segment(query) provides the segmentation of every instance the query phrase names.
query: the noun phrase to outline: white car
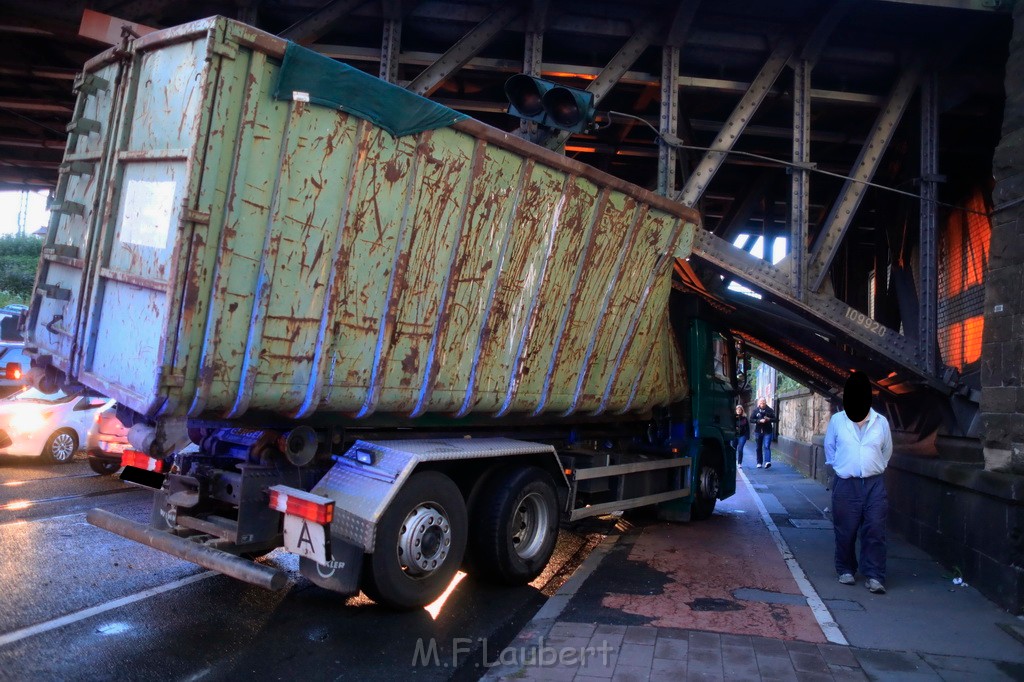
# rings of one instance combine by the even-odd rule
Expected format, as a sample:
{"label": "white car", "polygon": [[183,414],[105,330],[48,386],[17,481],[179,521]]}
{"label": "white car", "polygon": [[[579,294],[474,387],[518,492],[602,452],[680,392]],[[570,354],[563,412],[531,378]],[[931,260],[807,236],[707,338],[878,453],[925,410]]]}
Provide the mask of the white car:
{"label": "white car", "polygon": [[90,431],[101,412],[114,404],[113,400],[94,394],[68,396],[61,392],[47,395],[34,388],[26,388],[4,400],[0,400],[0,455],[27,456],[40,456],[52,462],[65,463],[73,459],[81,444],[86,443]]}

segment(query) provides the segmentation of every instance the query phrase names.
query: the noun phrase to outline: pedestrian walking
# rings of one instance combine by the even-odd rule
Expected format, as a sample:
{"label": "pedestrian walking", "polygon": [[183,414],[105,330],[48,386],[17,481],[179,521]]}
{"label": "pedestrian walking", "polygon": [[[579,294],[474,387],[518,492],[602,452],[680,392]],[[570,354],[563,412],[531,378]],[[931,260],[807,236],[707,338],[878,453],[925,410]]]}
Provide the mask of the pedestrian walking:
{"label": "pedestrian walking", "polygon": [[774,431],[773,425],[777,419],[774,410],[768,406],[765,397],[758,399],[758,404],[751,416],[751,420],[754,424],[755,441],[756,447],[757,468],[763,467],[767,469],[771,467],[771,442]]}
{"label": "pedestrian walking", "polygon": [[734,423],[734,427],[736,435],[736,449],[737,467],[742,466],[744,454],[744,449],[750,435],[750,423],[743,406],[738,404],[735,408]]}
{"label": "pedestrian walking", "polygon": [[[883,474],[892,453],[891,433],[887,419],[871,408],[871,385],[863,372],[853,372],[846,382],[843,395],[844,410],[831,417],[824,440],[826,463],[833,467],[835,476],[832,493],[832,509],[835,538],[835,568],[840,583],[853,586],[858,568],[866,580],[865,586],[871,593],[884,594],[886,571],[886,530],[888,503]],[[859,533],[860,543],[859,563],[855,549]]]}

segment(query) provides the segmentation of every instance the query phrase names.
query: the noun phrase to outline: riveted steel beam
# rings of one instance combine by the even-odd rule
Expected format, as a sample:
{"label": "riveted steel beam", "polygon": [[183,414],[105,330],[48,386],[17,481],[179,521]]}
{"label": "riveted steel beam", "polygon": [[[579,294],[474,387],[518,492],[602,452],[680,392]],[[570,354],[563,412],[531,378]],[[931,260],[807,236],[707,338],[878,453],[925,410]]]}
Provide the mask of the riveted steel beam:
{"label": "riveted steel beam", "polygon": [[[543,66],[543,40],[549,3],[549,0],[534,0],[531,5],[525,28],[524,54],[522,72],[535,77],[541,77]],[[519,134],[524,138],[532,141],[537,139],[538,133],[538,123],[524,119],[520,121]]]}
{"label": "riveted steel beam", "polygon": [[680,5],[668,32],[662,52],[662,64],[660,86],[661,99],[660,106],[659,131],[662,135],[659,144],[658,179],[657,192],[665,196],[672,196],[676,191],[675,174],[679,153],[676,147],[665,142],[665,134],[678,138],[679,100],[679,76],[681,49],[687,38],[700,0],[691,0]]}
{"label": "riveted steel beam", "polygon": [[[875,94],[812,88],[810,95],[812,101],[819,101],[863,106],[880,107],[886,99]],[[743,93],[751,87],[749,82],[680,74],[678,85],[682,88],[720,92]],[[345,61],[375,61],[380,59],[380,51],[375,48],[326,44],[317,44],[311,48],[326,56]],[[522,72],[522,62],[518,60],[475,57],[463,65],[464,69],[512,74]],[[596,76],[602,71],[598,67],[558,62],[544,62],[541,67],[541,72],[573,73],[585,76]],[[402,51],[402,63],[415,66],[431,65],[442,56],[438,53],[418,51]],[[660,77],[650,72],[627,71],[619,82],[637,85],[659,86]],[[847,136],[820,134],[822,141],[843,141]],[[782,95],[782,88],[773,88],[769,94]],[[815,133],[817,141],[819,133]]]}
{"label": "riveted steel beam", "polygon": [[[647,47],[651,45],[664,23],[662,18],[651,18],[644,22],[641,26],[626,42],[601,71],[597,78],[588,85],[587,90],[593,94],[595,106],[601,101],[636,61]],[[553,149],[559,149],[569,137],[570,133],[562,130],[550,137],[545,146]]]}
{"label": "riveted steel beam", "polygon": [[938,114],[937,74],[933,71],[923,79],[920,96],[921,118],[920,164],[921,168],[920,195],[919,279],[920,287],[918,311],[919,315],[919,353],[923,364],[931,373],[937,370],[937,298],[938,280],[937,276],[938,260],[937,229],[938,215],[938,137],[939,133]]}
{"label": "riveted steel beam", "polygon": [[706,230],[698,230],[694,241],[693,254],[729,272],[738,279],[759,289],[784,295],[788,292],[788,276],[786,272],[767,261],[757,257]]}
{"label": "riveted steel beam", "polygon": [[891,93],[861,151],[852,171],[832,209],[813,248],[807,270],[811,290],[816,291],[820,290],[829,268],[854,217],[867,188],[866,182],[871,181],[916,88],[923,72],[923,60],[918,59],[904,70]]}
{"label": "riveted steel beam", "polygon": [[665,135],[677,136],[679,108],[679,91],[678,82],[680,55],[681,51],[678,46],[665,45],[662,50],[662,69],[659,132],[663,135],[658,141],[658,167],[657,192],[664,196],[672,196],[676,190],[675,178],[678,153],[676,147],[665,142]]}
{"label": "riveted steel beam", "polygon": [[400,19],[384,19],[382,37],[381,58],[379,76],[382,80],[393,84],[397,83],[398,77],[402,23]]}
{"label": "riveted steel beam", "polygon": [[304,45],[308,45],[314,42],[326,33],[341,19],[355,9],[366,2],[366,0],[333,0],[286,29],[279,34],[280,37]]}
{"label": "riveted steel beam", "polygon": [[875,354],[893,361],[916,375],[921,381],[939,389],[948,389],[947,384],[923,367],[918,358],[914,342],[832,296],[808,291],[802,300],[791,296],[790,277],[785,267],[778,267],[754,256],[705,230],[699,230],[694,238],[692,257],[699,258],[729,273],[734,279],[768,295],[781,304],[796,309],[809,318],[868,349]]}
{"label": "riveted steel beam", "polygon": [[769,91],[794,51],[796,42],[788,36],[781,39],[752,83],[724,124],[721,131],[700,163],[687,180],[683,190],[674,198],[688,206],[693,206],[697,203],[713,177],[724,161],[728,151],[732,149],[736,141]]}
{"label": "riveted steel beam", "polygon": [[810,88],[812,63],[805,59],[800,59],[793,64],[793,118],[792,159],[795,165],[791,172],[790,226],[791,230],[789,249],[792,260],[791,279],[793,296],[803,298],[805,288],[806,270],[806,258],[805,253],[808,246],[808,213],[810,186],[810,172],[808,168],[810,161],[811,122],[810,117]]}
{"label": "riveted steel beam", "polygon": [[513,4],[502,6],[472,29],[455,44],[422,72],[408,85],[407,89],[424,96],[428,96],[436,90],[444,80],[454,73],[477,54],[520,13],[520,8]]}
{"label": "riveted steel beam", "polygon": [[805,297],[806,272],[809,226],[808,208],[810,191],[811,107],[811,75],[814,67],[829,39],[836,27],[852,6],[852,0],[839,0],[827,11],[804,44],[799,57],[792,62],[793,78],[792,159],[794,166],[791,171],[790,223],[791,289],[794,296],[801,299]]}

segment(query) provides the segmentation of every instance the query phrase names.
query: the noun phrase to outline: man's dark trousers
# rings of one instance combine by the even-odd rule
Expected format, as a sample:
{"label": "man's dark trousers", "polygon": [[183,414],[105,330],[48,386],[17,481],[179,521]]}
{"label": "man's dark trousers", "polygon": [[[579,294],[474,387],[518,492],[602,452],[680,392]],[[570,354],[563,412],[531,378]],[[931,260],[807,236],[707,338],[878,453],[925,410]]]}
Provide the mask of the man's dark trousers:
{"label": "man's dark trousers", "polygon": [[836,541],[835,566],[837,574],[849,573],[856,574],[858,567],[855,546],[859,530],[861,546],[859,567],[860,573],[868,578],[873,578],[884,584],[886,569],[886,527],[888,507],[887,495],[883,475],[877,475],[866,478],[836,478],[832,491],[833,521]]}

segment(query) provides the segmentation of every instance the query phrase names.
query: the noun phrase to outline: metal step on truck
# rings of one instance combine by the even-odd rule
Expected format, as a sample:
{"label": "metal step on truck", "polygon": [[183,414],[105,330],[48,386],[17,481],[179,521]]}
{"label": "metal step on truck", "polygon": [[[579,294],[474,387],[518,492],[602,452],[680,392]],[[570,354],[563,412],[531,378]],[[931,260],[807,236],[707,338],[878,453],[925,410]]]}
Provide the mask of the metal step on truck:
{"label": "metal step on truck", "polygon": [[649,505],[678,520],[705,518],[735,487],[735,461],[729,448],[740,351],[729,336],[701,320],[700,303],[673,289],[673,264],[688,255],[700,219],[695,211],[244,24],[216,17],[130,39],[89,61],[75,84],[78,95],[28,323],[32,383],[44,390],[90,388],[116,399],[130,438],[122,479],[156,491],[148,527],[97,509],[88,514],[89,523],[270,590],[286,585],[285,572],[256,558],[282,546],[299,556],[302,575],[328,589],[348,594],[362,589],[379,602],[403,609],[429,604],[441,594],[461,567],[482,579],[520,585],[538,576],[553,551],[559,522]]}

